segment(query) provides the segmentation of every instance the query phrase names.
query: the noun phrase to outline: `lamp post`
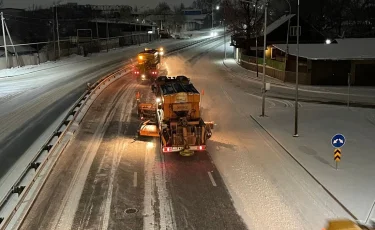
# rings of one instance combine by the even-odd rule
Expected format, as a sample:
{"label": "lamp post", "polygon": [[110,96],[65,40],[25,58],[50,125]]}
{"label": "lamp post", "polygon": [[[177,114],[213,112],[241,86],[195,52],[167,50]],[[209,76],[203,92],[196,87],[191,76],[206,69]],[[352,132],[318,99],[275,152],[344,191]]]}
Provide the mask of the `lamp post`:
{"label": "lamp post", "polygon": [[262,99],[262,115],[260,116],[265,116],[265,101],[266,95],[265,97],[266,89],[266,80],[265,82],[266,74],[266,47],[267,27],[267,16],[268,4],[268,0],[267,0],[265,4],[265,13],[264,30],[264,35],[263,33],[264,39],[263,56],[263,82]]}
{"label": "lamp post", "polygon": [[[268,5],[268,0],[266,0],[265,5],[265,13],[264,11],[265,17],[264,26],[264,30],[263,37],[264,35],[263,54],[263,76],[262,83],[263,81],[262,94],[262,111],[261,116],[265,116],[265,104],[266,94],[265,96],[266,88],[266,53],[267,45],[266,47],[267,31],[267,23]],[[258,55],[257,52],[258,47],[257,40],[257,35],[256,38],[256,56]],[[251,2],[247,0],[241,0],[239,1],[245,2],[249,4],[251,4]],[[258,64],[257,58],[259,57],[256,57],[256,62],[258,68]],[[253,7],[258,7],[255,5],[255,6]],[[256,8],[256,12],[257,10],[257,8]],[[257,75],[258,77],[258,72]]]}
{"label": "lamp post", "polygon": [[[212,24],[211,28],[213,31],[214,23],[214,4],[212,1],[211,5],[212,11],[211,15],[212,17],[211,22],[212,20]],[[216,10],[219,10],[221,8],[218,6],[216,6]]]}
{"label": "lamp post", "polygon": [[300,20],[299,16],[300,12],[300,0],[298,0],[297,13],[297,46],[296,73],[295,92],[295,117],[294,137],[298,137],[299,136],[298,133],[298,95],[299,71],[299,45],[300,27],[299,29],[300,24]]}
{"label": "lamp post", "polygon": [[289,8],[288,23],[287,33],[286,46],[285,62],[285,70],[284,70],[286,74],[286,66],[287,60],[289,53],[289,41],[290,25],[290,21],[291,9],[291,5],[289,0],[286,0],[287,4],[288,2]]}
{"label": "lamp post", "polygon": [[58,13],[58,7],[63,1],[61,0],[56,3],[54,3],[55,9],[56,26],[57,33],[57,37],[58,53],[58,57],[60,60],[61,52],[60,43],[59,28]]}

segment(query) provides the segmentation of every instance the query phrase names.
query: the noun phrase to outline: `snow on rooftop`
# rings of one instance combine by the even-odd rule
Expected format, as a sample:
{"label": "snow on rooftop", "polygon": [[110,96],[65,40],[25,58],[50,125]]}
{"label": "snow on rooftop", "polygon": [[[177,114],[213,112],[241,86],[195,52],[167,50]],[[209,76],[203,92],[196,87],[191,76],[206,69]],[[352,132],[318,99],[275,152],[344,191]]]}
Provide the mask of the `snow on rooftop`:
{"label": "snow on rooftop", "polygon": [[276,29],[293,17],[296,15],[294,14],[287,14],[289,15],[284,15],[277,20],[272,23],[268,26],[267,27],[267,35],[269,34]]}
{"label": "snow on rooftop", "polygon": [[[332,43],[330,44],[299,44],[299,56],[305,58],[313,60],[360,60],[375,59],[375,38],[355,38],[353,39],[336,39],[337,44]],[[297,54],[297,44],[289,44],[289,54],[296,56]],[[273,46],[281,51],[285,52],[286,48],[286,44],[274,44]]]}

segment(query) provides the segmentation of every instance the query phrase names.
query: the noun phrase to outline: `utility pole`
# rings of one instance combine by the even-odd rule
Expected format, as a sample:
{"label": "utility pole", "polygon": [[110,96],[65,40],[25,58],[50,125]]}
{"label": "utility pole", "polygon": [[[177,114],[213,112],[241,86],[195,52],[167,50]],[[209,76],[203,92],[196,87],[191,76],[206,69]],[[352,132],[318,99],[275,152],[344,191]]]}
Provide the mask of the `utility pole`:
{"label": "utility pole", "polygon": [[262,98],[262,115],[260,116],[265,116],[265,103],[266,95],[265,97],[266,89],[266,80],[265,82],[266,76],[266,50],[267,46],[266,46],[267,28],[267,15],[268,1],[266,1],[265,6],[265,13],[264,30],[264,35],[263,33],[264,39],[263,56],[263,81]]}
{"label": "utility pole", "polygon": [[58,57],[60,60],[61,53],[60,44],[59,29],[58,14],[58,5],[59,4],[55,5],[56,9],[56,25],[57,31],[58,47]]}
{"label": "utility pole", "polygon": [[12,39],[8,28],[6,23],[4,20],[4,25],[9,38],[11,44],[13,48],[13,50],[16,56],[17,66],[20,66],[20,63],[18,54],[15,47]]}
{"label": "utility pole", "polygon": [[[224,33],[224,60],[226,60],[226,55],[227,57],[226,52],[226,30],[225,25],[226,27],[225,22],[225,18],[223,18]],[[225,7],[224,10],[225,12]]]}
{"label": "utility pole", "polygon": [[99,35],[98,22],[97,14],[95,12],[96,24],[96,32],[98,41],[99,43]]}
{"label": "utility pole", "polygon": [[289,39],[290,27],[291,11],[291,5],[289,0],[286,0],[287,4],[288,2],[289,8],[288,23],[287,34],[287,38],[286,42],[287,44],[286,48],[285,61],[284,60],[285,64],[285,68],[284,66],[285,70],[284,69],[286,75],[286,66],[289,53]]}
{"label": "utility pole", "polygon": [[[258,62],[258,32],[256,28],[255,29],[255,33],[256,49],[256,77],[259,78]],[[255,23],[257,22],[258,4],[258,0],[257,0],[255,6],[255,21],[256,19]]]}
{"label": "utility pole", "polygon": [[106,17],[106,39],[107,37],[106,42],[107,52],[109,52],[109,46],[108,48],[109,38],[109,28],[107,14]]}
{"label": "utility pole", "polygon": [[299,29],[300,23],[300,4],[300,0],[298,0],[297,15],[297,50],[296,69],[296,74],[295,93],[295,124],[294,137],[298,137],[298,96],[299,72],[299,45],[300,27]]}
{"label": "utility pole", "polygon": [[53,16],[53,40],[54,46],[53,44],[54,50],[54,58],[56,61],[56,55],[57,57],[56,50],[56,43],[55,28],[55,7],[52,8]]}
{"label": "utility pole", "polygon": [[2,27],[3,39],[4,45],[4,49],[6,60],[6,65],[7,69],[9,67],[8,64],[9,66],[8,58],[8,54],[6,40],[6,35],[4,25],[5,21],[4,23],[5,19],[3,15],[3,12],[1,12],[1,17]]}
{"label": "utility pole", "polygon": [[214,21],[213,23],[214,17],[213,13],[214,14],[213,0],[212,0],[211,4],[212,12],[211,17],[212,15],[212,21],[211,19],[212,23],[212,27],[211,27],[213,31]]}

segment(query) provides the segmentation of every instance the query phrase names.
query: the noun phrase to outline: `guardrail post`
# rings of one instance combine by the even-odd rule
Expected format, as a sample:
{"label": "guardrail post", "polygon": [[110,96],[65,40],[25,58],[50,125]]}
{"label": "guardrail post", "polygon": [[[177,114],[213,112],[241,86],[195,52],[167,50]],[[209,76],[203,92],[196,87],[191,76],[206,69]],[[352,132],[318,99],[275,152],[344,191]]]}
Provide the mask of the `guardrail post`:
{"label": "guardrail post", "polygon": [[17,193],[19,195],[22,193],[26,186],[16,186],[18,187],[13,187],[12,193],[13,191],[13,193]]}
{"label": "guardrail post", "polygon": [[35,170],[36,171],[38,167],[39,167],[41,163],[39,162],[32,162],[31,164],[30,162],[29,168],[31,168]]}

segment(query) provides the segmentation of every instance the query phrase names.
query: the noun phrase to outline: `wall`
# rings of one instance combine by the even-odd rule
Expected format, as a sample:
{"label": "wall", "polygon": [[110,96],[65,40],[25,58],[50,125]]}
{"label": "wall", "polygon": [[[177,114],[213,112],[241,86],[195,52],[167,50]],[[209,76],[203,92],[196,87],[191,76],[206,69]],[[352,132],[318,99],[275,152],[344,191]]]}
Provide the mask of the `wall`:
{"label": "wall", "polygon": [[[21,55],[20,54],[18,59],[19,63],[17,65],[17,58],[14,56],[8,56],[9,67],[12,68],[13,67],[31,65],[37,65],[49,61],[55,61],[55,55],[53,50],[44,50],[38,53]],[[108,44],[108,49],[118,48],[123,46],[132,45],[140,43],[146,43],[153,40],[157,39],[157,34],[148,35],[150,34],[142,34],[140,35],[132,35],[121,37],[113,38],[109,39]],[[83,50],[87,50],[91,53],[98,52],[101,50],[107,50],[107,40],[100,40],[100,44],[97,48],[90,44],[84,44],[79,49],[74,45],[76,47],[68,47],[60,50],[61,57],[69,56],[73,54],[84,55]],[[0,69],[6,69],[6,57],[0,57]]]}
{"label": "wall", "polygon": [[[266,67],[266,75],[280,80],[284,82],[289,82],[294,83],[296,78],[296,74],[295,72],[285,71],[274,68],[267,66]],[[256,70],[255,57],[250,57],[245,55],[240,52],[239,53],[240,65],[245,68],[256,72]],[[299,72],[299,82],[300,84],[309,85],[311,84],[311,74],[307,73]],[[263,67],[262,65],[258,65],[258,70],[259,74],[263,74]]]}

